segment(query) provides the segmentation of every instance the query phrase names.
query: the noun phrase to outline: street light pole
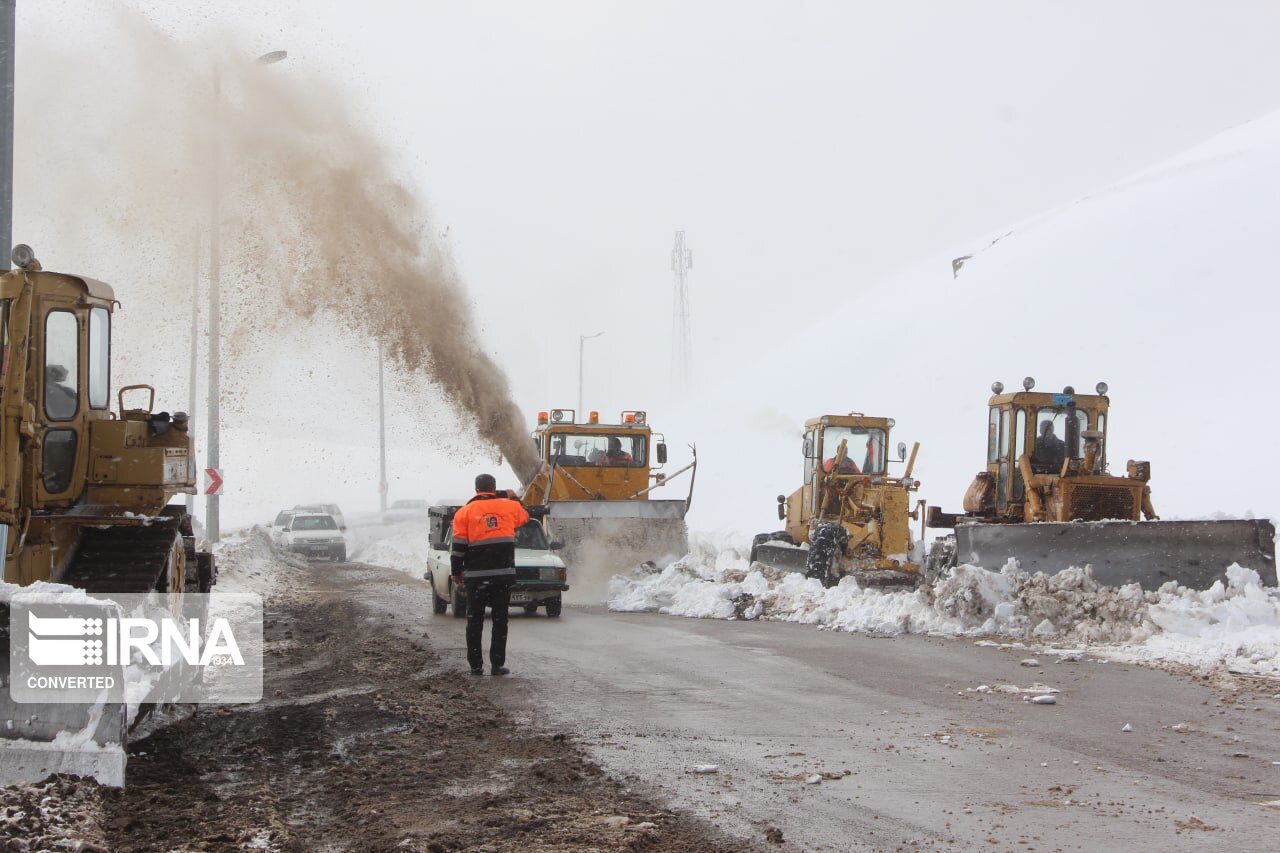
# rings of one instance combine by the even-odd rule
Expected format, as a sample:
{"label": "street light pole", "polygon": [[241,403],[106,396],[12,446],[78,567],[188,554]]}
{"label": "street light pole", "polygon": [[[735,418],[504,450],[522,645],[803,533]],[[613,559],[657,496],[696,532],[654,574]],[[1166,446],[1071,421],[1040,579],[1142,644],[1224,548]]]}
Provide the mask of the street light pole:
{"label": "street light pole", "polygon": [[15,37],[16,0],[0,0],[0,271],[10,269],[10,257],[12,246],[12,217],[14,126]]}
{"label": "street light pole", "polygon": [[379,344],[378,361],[378,391],[379,413],[379,444],[380,466],[379,486],[380,500],[380,512],[385,513],[387,508],[386,448],[385,439],[385,409],[383,355]]}
{"label": "street light pole", "polygon": [[[210,259],[208,295],[209,303],[208,382],[208,415],[206,461],[209,468],[216,469],[220,467],[219,425],[220,409],[220,188],[219,174],[220,170],[220,74],[215,70],[213,96],[211,154]],[[215,494],[206,496],[206,536],[210,542],[218,542],[220,537],[220,495]]]}
{"label": "street light pole", "polygon": [[583,416],[583,360],[585,340],[597,338],[606,333],[603,331],[592,335],[584,336],[580,335],[579,368],[579,385],[577,417],[580,418]]}
{"label": "street light pole", "polygon": [[[197,401],[199,288],[198,284],[200,261],[200,229],[197,225],[193,229],[193,273],[191,285],[191,312],[189,370],[189,401],[188,416],[191,422],[195,421]],[[194,515],[195,495],[187,494],[186,499],[186,507],[188,515]]]}
{"label": "street light pole", "polygon": [[[207,468],[220,469],[220,224],[220,145],[220,75],[215,67],[212,118],[211,173],[212,179],[210,220],[209,329]],[[220,535],[219,495],[215,494],[206,497],[206,534],[210,542],[218,542]],[[276,63],[287,57],[287,51],[279,50],[261,55],[255,62],[263,65]]]}

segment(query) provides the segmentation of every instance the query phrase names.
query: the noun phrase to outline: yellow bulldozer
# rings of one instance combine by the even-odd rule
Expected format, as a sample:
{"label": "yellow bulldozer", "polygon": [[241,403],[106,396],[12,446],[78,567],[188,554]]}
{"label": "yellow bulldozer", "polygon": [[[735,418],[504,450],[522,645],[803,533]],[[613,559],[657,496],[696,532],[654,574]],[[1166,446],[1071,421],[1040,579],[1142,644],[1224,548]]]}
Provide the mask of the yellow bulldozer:
{"label": "yellow bulldozer", "polygon": [[1262,519],[1178,521],[1160,521],[1152,503],[1150,462],[1127,460],[1125,476],[1111,475],[1107,449],[1109,402],[1107,383],[1099,382],[1093,395],[1079,394],[1069,385],[1059,393],[1037,392],[1033,377],[1025,378],[1022,391],[1006,393],[1001,382],[992,383],[987,426],[987,463],[963,496],[963,513],[948,513],[931,506],[926,523],[933,528],[954,529],[954,534],[935,540],[927,562],[930,573],[960,563],[999,569],[1011,558],[1027,571],[1052,574],[1069,567],[1091,565],[1097,581],[1112,586],[1135,582],[1150,590],[1172,580],[1193,588],[1205,588],[1222,577],[1232,562],[1254,569],[1269,585],[1276,585],[1273,523]]}
{"label": "yellow bulldozer", "polygon": [[[187,414],[154,412],[155,390],[149,385],[120,387],[114,402],[110,369],[112,315],[117,303],[112,287],[94,279],[43,270],[27,245],[13,249],[14,270],[0,274],[0,331],[4,340],[0,363],[0,546],[3,550],[0,604],[0,660],[4,685],[0,690],[0,783],[39,779],[66,766],[59,745],[76,740],[58,734],[90,732],[89,752],[107,744],[125,745],[127,719],[125,705],[30,704],[13,702],[9,692],[10,602],[16,589],[47,580],[93,593],[208,592],[216,581],[213,555],[196,550],[191,521],[183,506],[168,504],[176,495],[195,493],[195,467]],[[99,778],[122,782],[123,752],[117,749],[120,765]],[[128,408],[126,398],[143,404]]]}
{"label": "yellow bulldozer", "polygon": [[826,415],[806,421],[803,436],[803,485],[789,496],[778,495],[778,518],[786,522],[785,530],[755,536],[750,554],[750,561],[804,573],[830,586],[851,575],[862,585],[883,587],[914,586],[920,582],[920,566],[912,533],[912,522],[921,520],[923,501],[912,502],[912,494],[920,485],[911,477],[920,444],[914,443],[908,460],[906,444],[899,442],[896,461],[907,465],[900,476],[889,473],[888,447],[894,419],[853,413],[846,415]]}
{"label": "yellow bulldozer", "polygon": [[[689,551],[685,518],[691,504],[697,464],[696,448],[691,447],[692,461],[668,475],[660,470],[668,460],[664,436],[651,430],[646,411],[622,411],[617,423],[601,423],[597,412],[590,412],[582,423],[573,409],[552,409],[539,412],[532,438],[543,464],[520,498],[528,507],[546,506],[548,523],[555,537],[564,543],[566,562],[575,569],[582,563],[599,563],[621,571],[644,562],[656,562],[681,557]],[[681,499],[654,499],[653,492],[685,474],[689,474],[687,495]]]}

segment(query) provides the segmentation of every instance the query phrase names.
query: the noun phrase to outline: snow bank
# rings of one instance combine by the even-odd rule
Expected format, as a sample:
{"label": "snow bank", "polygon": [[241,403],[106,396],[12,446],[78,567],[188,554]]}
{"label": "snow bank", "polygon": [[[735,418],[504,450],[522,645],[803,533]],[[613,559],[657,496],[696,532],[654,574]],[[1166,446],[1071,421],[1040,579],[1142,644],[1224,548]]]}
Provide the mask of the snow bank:
{"label": "snow bank", "polygon": [[281,593],[288,585],[289,579],[296,569],[306,569],[307,563],[301,558],[278,549],[272,544],[268,531],[264,528],[256,525],[251,528],[228,535],[213,547],[218,575],[214,591],[228,593],[239,592],[258,593],[265,599]]}
{"label": "snow bank", "polygon": [[353,561],[400,570],[420,578],[425,570],[429,554],[429,522],[425,519],[374,525],[350,526],[347,533],[348,558]]}
{"label": "snow bank", "polygon": [[860,633],[925,633],[958,636],[1000,636],[1089,647],[1091,652],[1127,661],[1183,663],[1206,671],[1218,669],[1280,676],[1280,591],[1263,587],[1257,572],[1234,565],[1227,571],[1228,581],[1199,592],[1170,583],[1155,592],[1145,592],[1135,584],[1117,588],[1098,585],[1089,569],[1074,568],[1051,576],[1024,573],[1011,563],[998,572],[962,564],[929,586],[913,591],[886,591],[861,587],[850,577],[830,589],[801,575],[747,562],[741,550],[698,537],[690,554],[663,569],[613,578],[607,604],[614,611],[650,611],[695,618],[780,620]]}

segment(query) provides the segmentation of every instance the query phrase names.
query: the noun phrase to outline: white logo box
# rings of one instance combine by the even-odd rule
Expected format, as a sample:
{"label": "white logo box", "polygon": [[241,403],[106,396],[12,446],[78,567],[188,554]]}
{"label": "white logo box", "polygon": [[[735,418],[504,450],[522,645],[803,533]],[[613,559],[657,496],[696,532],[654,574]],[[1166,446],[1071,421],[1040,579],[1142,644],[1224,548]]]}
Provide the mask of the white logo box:
{"label": "white logo box", "polygon": [[15,592],[10,602],[10,696],[15,703],[195,703],[218,704],[252,703],[261,700],[263,674],[262,597],[247,593],[174,594],[164,593],[106,595],[36,590]]}

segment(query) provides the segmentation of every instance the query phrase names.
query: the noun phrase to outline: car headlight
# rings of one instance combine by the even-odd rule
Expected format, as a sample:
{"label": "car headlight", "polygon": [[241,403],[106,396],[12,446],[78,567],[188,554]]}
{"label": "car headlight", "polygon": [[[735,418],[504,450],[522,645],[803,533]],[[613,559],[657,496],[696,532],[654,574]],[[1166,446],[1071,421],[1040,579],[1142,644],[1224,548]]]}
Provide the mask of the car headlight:
{"label": "car headlight", "polygon": [[539,571],[539,577],[541,581],[545,581],[554,582],[559,580],[558,571],[555,567],[542,567]]}

